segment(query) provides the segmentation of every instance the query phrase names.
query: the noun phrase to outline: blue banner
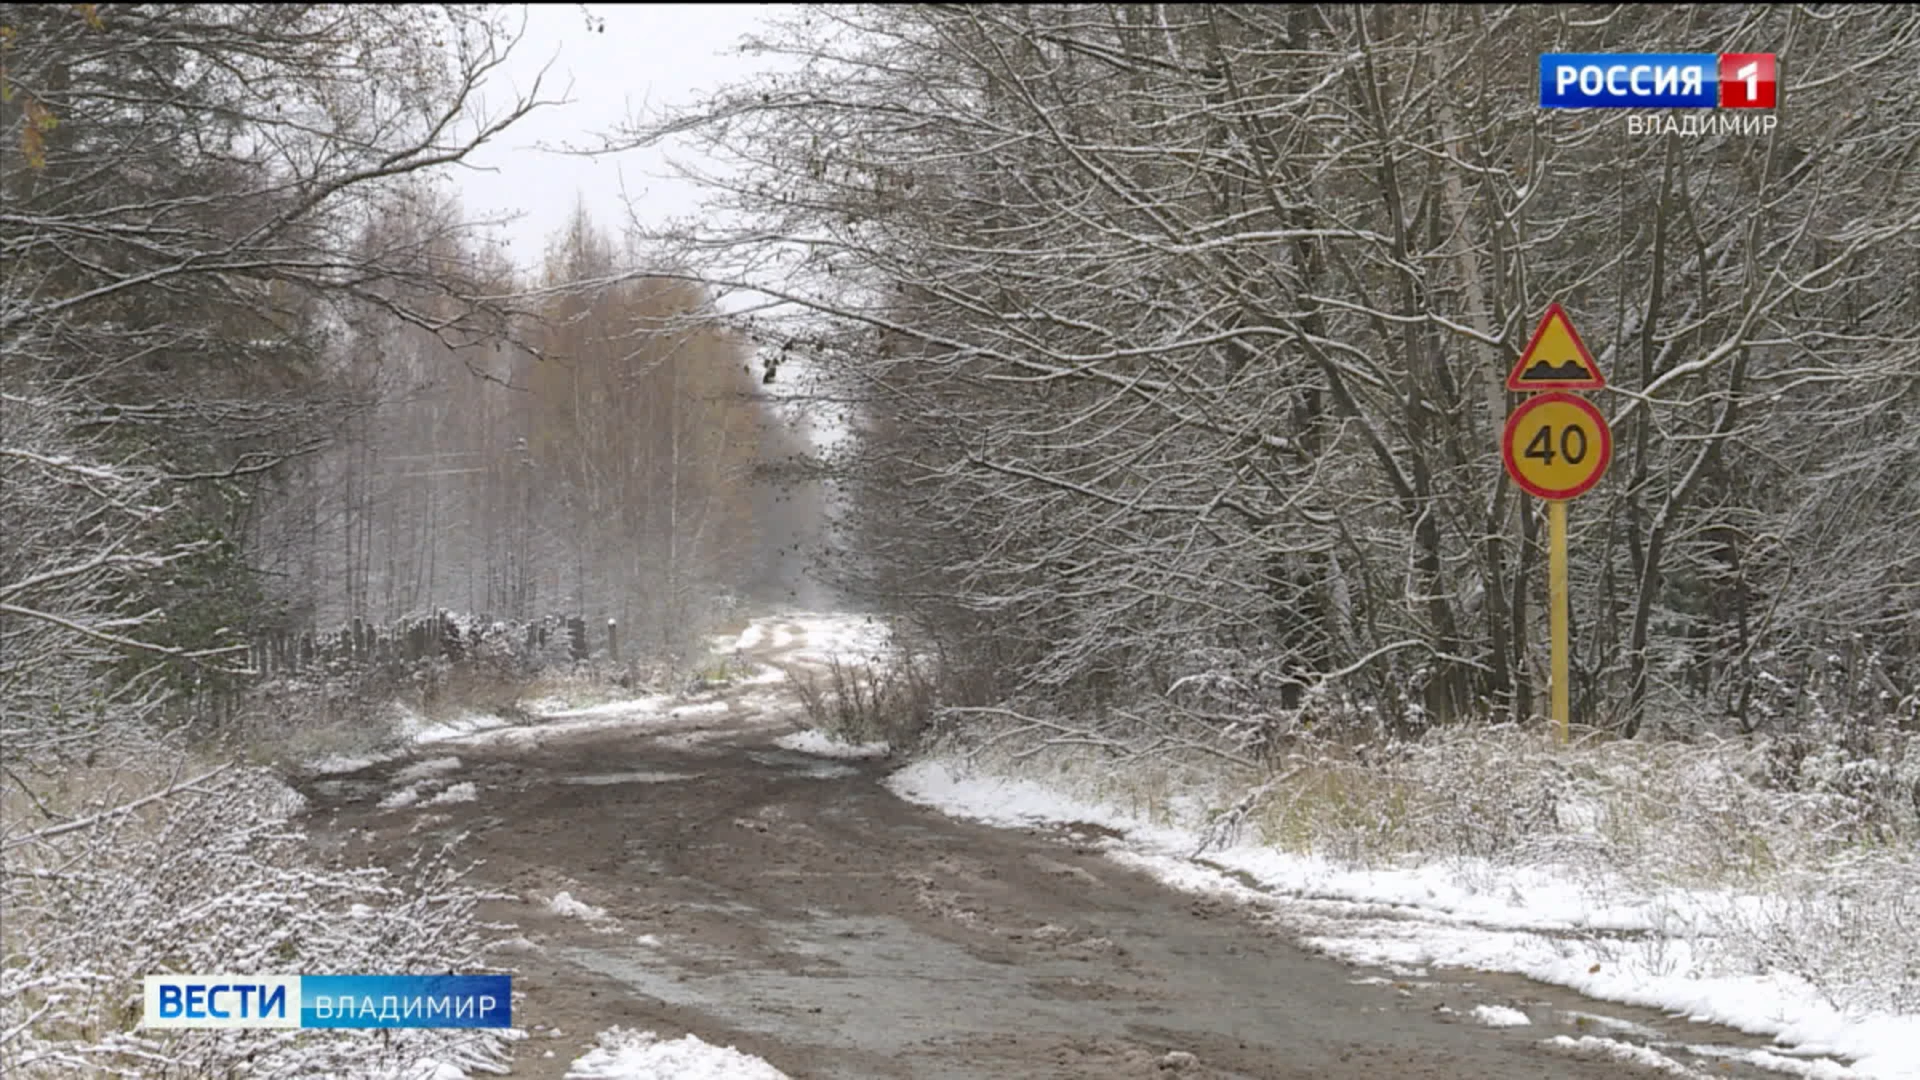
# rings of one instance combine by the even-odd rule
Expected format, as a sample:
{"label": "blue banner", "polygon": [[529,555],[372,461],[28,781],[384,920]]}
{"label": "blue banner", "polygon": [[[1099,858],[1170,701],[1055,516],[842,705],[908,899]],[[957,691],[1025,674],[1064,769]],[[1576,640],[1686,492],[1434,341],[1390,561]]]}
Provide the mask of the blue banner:
{"label": "blue banner", "polygon": [[1539,58],[1540,107],[1547,108],[1713,108],[1719,105],[1719,58],[1717,54],[1542,54]]}
{"label": "blue banner", "polygon": [[511,1026],[511,975],[304,975],[300,984],[300,1027],[305,1028],[503,1028]]}

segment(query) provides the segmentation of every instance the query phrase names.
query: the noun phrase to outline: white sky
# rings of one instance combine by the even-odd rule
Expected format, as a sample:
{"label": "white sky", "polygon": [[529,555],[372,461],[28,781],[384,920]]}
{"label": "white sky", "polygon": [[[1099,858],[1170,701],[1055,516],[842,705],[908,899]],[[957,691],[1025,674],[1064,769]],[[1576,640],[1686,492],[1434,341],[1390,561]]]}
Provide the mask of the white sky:
{"label": "white sky", "polygon": [[[741,37],[762,25],[763,18],[786,5],[756,4],[575,4],[512,5],[515,22],[524,10],[527,30],[485,95],[485,104],[497,111],[514,91],[527,92],[543,66],[552,61],[540,96],[570,102],[540,109],[468,160],[475,168],[456,169],[452,178],[469,216],[522,215],[499,231],[511,260],[528,271],[539,267],[544,249],[580,200],[593,220],[617,238],[627,221],[625,190],[642,222],[652,224],[698,209],[698,196],[691,186],[670,176],[666,159],[671,150],[636,150],[594,159],[547,152],[540,145],[590,145],[643,104],[681,104],[702,92],[765,68],[766,60],[732,51]],[[604,33],[589,31],[586,12],[605,23]]]}
{"label": "white sky", "polygon": [[[509,258],[525,272],[538,273],[545,251],[580,201],[593,221],[618,242],[628,222],[628,200],[641,224],[655,226],[699,210],[702,198],[695,186],[673,175],[668,157],[711,167],[682,145],[590,157],[552,152],[541,147],[589,146],[644,106],[689,104],[704,92],[792,61],[738,53],[739,39],[764,27],[766,18],[792,10],[792,4],[565,4],[508,5],[516,26],[523,11],[526,31],[477,104],[489,116],[528,91],[550,62],[539,97],[568,103],[540,108],[473,155],[449,176],[469,218],[519,217],[495,230]],[[816,407],[790,412],[789,417],[822,448],[843,439],[847,430],[839,416]],[[804,392],[810,368],[798,358],[783,367],[779,384],[764,392],[776,398]],[[720,299],[723,310],[756,303],[756,294],[740,293]],[[604,19],[604,33],[589,29],[588,13],[596,26]]]}

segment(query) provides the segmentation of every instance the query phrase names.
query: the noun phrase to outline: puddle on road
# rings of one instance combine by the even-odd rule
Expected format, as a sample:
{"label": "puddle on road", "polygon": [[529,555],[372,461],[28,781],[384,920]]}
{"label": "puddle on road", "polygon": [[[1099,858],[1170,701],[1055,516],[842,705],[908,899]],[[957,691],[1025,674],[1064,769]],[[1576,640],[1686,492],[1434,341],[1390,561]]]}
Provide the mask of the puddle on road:
{"label": "puddle on road", "polygon": [[[1126,946],[1133,960],[1120,968],[1088,963],[1084,949],[1024,954],[1015,965],[980,956],[895,917],[814,912],[807,920],[752,920],[767,932],[772,952],[754,961],[740,951],[666,933],[632,944],[555,949],[556,956],[671,1006],[696,1010],[726,1025],[796,1046],[915,1062],[915,1076],[934,1080],[981,1076],[981,1070],[930,1048],[1000,1037],[1138,1038],[1142,1030],[1189,1032],[1196,1038],[1256,1039],[1295,1036],[1314,1030],[1284,1023],[1299,990],[1276,978],[1270,957],[1239,947],[1237,936],[1206,923],[1190,926],[1149,915],[1117,916],[1100,930]],[[1737,1033],[1700,1031],[1692,1041],[1610,1013],[1654,1020],[1643,1010],[1598,1005],[1589,1014],[1543,998],[1534,984],[1475,973],[1475,980],[1391,983],[1419,1001],[1416,1010],[1448,1013],[1453,1023],[1484,1032],[1470,1039],[1512,1038],[1531,1043],[1557,1035],[1598,1036],[1651,1048],[1731,1078],[1773,1077],[1741,1061],[1702,1064],[1702,1053],[1682,1043],[1720,1041],[1729,1055],[1746,1048]],[[1489,1001],[1513,1003],[1533,1023],[1501,1035],[1475,1021],[1472,1007]],[[1332,993],[1328,1010],[1353,1017],[1394,1009],[1393,998],[1351,999]],[[1390,1023],[1377,1035],[1383,1045],[1430,1036]],[[832,1074],[854,1080],[868,1076],[842,1060]],[[1541,1064],[1550,1069],[1556,1056],[1543,1048]],[[743,905],[714,905],[716,910],[738,911]]]}
{"label": "puddle on road", "polygon": [[573,785],[613,785],[633,783],[666,783],[696,779],[703,775],[699,773],[684,773],[661,771],[640,770],[620,773],[575,775],[563,778],[562,783]]}
{"label": "puddle on road", "polygon": [[811,755],[785,750],[755,750],[748,753],[749,758],[759,764],[779,769],[813,779],[830,779],[857,776],[861,772],[857,768]]}
{"label": "puddle on road", "polygon": [[[766,925],[779,934],[781,968],[746,968],[736,953],[712,951],[679,937],[654,946],[555,950],[566,960],[624,983],[637,992],[676,1006],[695,1008],[733,1026],[799,1044],[895,1056],[931,1040],[976,1038],[983,1032],[1075,1032],[1123,1035],[1129,1020],[1147,1016],[1145,1009],[1105,1002],[1090,1009],[1016,989],[1027,982],[1058,982],[1086,973],[1085,965],[1068,958],[1023,963],[1018,969],[977,958],[958,945],[918,932],[903,920],[881,916],[831,916],[803,922],[772,922]],[[696,974],[670,961],[675,952],[726,962],[718,974]]]}

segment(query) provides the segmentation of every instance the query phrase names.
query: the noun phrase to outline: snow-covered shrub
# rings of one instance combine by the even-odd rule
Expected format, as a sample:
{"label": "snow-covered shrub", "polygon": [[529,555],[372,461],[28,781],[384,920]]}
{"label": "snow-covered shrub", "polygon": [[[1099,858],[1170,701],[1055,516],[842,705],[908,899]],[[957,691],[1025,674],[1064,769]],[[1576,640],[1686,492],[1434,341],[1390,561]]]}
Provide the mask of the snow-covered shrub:
{"label": "snow-covered shrub", "polygon": [[793,682],[811,726],[844,742],[856,745],[883,742],[900,749],[917,745],[933,722],[936,689],[924,665],[909,657],[896,655],[878,663],[869,660],[847,661],[836,656],[829,659],[824,679],[807,672]]}
{"label": "snow-covered shrub", "polygon": [[1841,855],[1823,868],[1800,868],[1772,879],[1769,890],[1747,906],[1734,906],[1725,914],[1726,930],[1712,939],[1724,962],[1746,970],[1783,972],[1807,981],[1841,1011],[1876,1010],[1909,1014],[1920,1013],[1920,853],[1910,850],[1904,858],[1884,852]]}
{"label": "snow-covered shrub", "polygon": [[171,757],[155,746],[145,756],[75,771],[30,799],[17,789],[9,792],[0,879],[6,902],[0,982],[0,1073],[11,1076],[403,1077],[425,1061],[498,1071],[505,1057],[499,1031],[140,1031],[142,976],[157,973],[242,974],[483,972],[494,928],[476,916],[483,894],[464,884],[447,851],[423,853],[403,873],[319,866],[288,817],[300,798],[264,771],[233,765],[196,769],[180,758],[166,774],[152,766]]}

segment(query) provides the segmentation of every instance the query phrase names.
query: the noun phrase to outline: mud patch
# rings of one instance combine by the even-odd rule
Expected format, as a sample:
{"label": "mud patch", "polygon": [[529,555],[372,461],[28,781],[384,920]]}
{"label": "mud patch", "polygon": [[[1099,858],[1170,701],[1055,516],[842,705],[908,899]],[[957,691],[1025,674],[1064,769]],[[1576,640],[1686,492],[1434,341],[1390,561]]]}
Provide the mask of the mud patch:
{"label": "mud patch", "polygon": [[579,775],[566,777],[560,781],[565,784],[597,786],[627,784],[649,784],[670,783],[697,779],[703,774],[695,773],[642,770],[621,773]]}
{"label": "mud patch", "polygon": [[[1071,1030],[1101,1019],[1058,1007],[1073,997],[1058,988],[1093,985],[1075,974],[1075,962],[1043,960],[1011,971],[1007,965],[982,960],[961,946],[921,932],[905,920],[884,916],[832,916],[771,924],[777,949],[804,961],[789,968],[714,965],[710,973],[696,973],[663,957],[663,952],[710,963],[734,954],[678,939],[664,948],[567,948],[559,956],[667,1004],[698,1009],[734,1026],[774,1037],[784,1043],[901,1055],[923,1041],[968,1039],[983,1029],[1037,1033]],[[1102,1024],[1113,1035],[1123,1034],[1127,1018],[1113,1015]],[[1116,996],[1110,989],[1079,994],[1081,1000],[1102,1000]],[[1032,994],[1023,990],[1030,979],[1048,988]]]}
{"label": "mud patch", "polygon": [[307,790],[320,798],[330,802],[349,803],[362,801],[384,791],[387,785],[383,781],[375,779],[334,779],[314,781],[306,785]]}
{"label": "mud patch", "polygon": [[756,763],[788,773],[812,779],[822,780],[852,777],[860,775],[860,769],[832,760],[826,760],[807,754],[781,749],[749,751],[748,757]]}

